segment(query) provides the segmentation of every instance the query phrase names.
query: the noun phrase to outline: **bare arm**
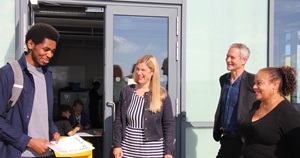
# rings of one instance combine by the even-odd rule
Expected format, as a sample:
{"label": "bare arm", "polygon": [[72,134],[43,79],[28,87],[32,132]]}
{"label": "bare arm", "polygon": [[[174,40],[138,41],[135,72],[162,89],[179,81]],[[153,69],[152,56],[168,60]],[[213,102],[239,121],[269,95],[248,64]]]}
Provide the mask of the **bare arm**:
{"label": "bare arm", "polygon": [[78,127],[76,127],[72,130],[67,133],[69,134],[67,135],[72,136],[77,133],[80,129],[80,127],[76,126]]}

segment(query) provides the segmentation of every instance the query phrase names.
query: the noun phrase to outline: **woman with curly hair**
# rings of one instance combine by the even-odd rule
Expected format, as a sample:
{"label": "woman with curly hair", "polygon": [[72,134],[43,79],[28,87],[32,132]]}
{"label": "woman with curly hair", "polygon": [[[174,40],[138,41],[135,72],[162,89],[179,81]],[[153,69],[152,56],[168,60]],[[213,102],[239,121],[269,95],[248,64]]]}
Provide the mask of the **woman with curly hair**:
{"label": "woman with curly hair", "polygon": [[245,143],[243,153],[243,157],[246,158],[279,157],[285,158],[300,157],[300,116],[294,107],[284,96],[292,95],[296,87],[296,71],[293,67],[285,66],[281,67],[270,67],[261,69],[256,75],[253,87],[257,101],[254,103],[249,115],[243,120],[241,125],[242,133],[245,137]]}

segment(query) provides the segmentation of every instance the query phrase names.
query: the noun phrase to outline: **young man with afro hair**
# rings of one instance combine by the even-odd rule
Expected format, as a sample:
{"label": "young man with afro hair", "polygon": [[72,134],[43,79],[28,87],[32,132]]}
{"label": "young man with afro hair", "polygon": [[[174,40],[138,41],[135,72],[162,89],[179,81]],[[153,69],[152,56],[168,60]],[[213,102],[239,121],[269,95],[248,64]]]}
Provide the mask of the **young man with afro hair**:
{"label": "young man with afro hair", "polygon": [[47,24],[41,23],[37,23],[30,28],[26,35],[26,40],[25,40],[28,51],[24,52],[18,62],[22,70],[24,81],[23,89],[19,98],[16,103],[8,112],[6,116],[5,116],[7,104],[12,94],[12,89],[14,82],[14,75],[11,66],[8,64],[0,68],[0,149],[1,157],[21,158],[36,157],[50,158],[54,157],[48,146],[52,140],[57,142],[60,138],[58,130],[52,120],[53,116],[53,85],[52,70],[49,68],[48,63],[53,56],[59,39],[59,33],[55,28]]}

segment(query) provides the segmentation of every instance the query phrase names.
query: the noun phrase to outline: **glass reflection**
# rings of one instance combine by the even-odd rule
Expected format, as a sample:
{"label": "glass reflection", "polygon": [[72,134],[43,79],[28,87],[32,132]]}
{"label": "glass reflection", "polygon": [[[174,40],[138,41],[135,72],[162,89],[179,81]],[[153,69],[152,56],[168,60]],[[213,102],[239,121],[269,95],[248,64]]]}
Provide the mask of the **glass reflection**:
{"label": "glass reflection", "polygon": [[[120,91],[125,85],[135,83],[132,79],[132,74],[134,69],[134,65],[138,58],[146,54],[151,54],[155,56],[159,63],[162,68],[163,60],[168,56],[168,17],[162,17],[140,16],[133,16],[115,15],[114,18],[114,41],[113,45],[114,67],[114,102],[118,101]],[[163,75],[163,70],[160,73],[161,78],[162,86],[166,86],[167,82],[167,75]]]}
{"label": "glass reflection", "polygon": [[[300,17],[300,1],[296,0],[286,1],[279,0],[275,0],[274,3],[274,58],[273,61],[275,62],[270,65],[279,66],[286,65],[294,67],[298,70],[300,70],[300,64],[296,62],[300,61]],[[300,110],[300,89],[299,86],[293,96],[288,97],[294,105],[296,105],[297,109]],[[299,76],[298,74],[297,82],[299,82]]]}

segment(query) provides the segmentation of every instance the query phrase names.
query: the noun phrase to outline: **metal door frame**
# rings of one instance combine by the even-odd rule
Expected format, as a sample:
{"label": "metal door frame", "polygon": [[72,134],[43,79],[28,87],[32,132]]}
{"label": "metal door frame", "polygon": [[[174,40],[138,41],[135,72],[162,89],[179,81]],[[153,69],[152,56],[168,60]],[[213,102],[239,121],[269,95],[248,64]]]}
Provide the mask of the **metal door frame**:
{"label": "metal door frame", "polygon": [[[173,87],[175,89],[169,91],[171,96],[175,96],[172,102],[174,105],[174,112],[176,127],[176,150],[175,157],[182,157],[185,152],[185,133],[181,131],[185,131],[181,117],[181,112],[185,110],[184,100],[185,90],[184,85],[185,78],[183,69],[185,68],[184,63],[185,57],[184,53],[182,53],[185,48],[185,34],[182,33],[185,31],[185,13],[186,1],[180,0],[126,0],[128,1],[120,0],[109,1],[95,0],[88,0],[84,1],[80,0],[67,0],[63,1],[57,0],[30,0],[26,1],[20,0],[15,0],[16,4],[16,59],[20,57],[23,51],[21,50],[26,48],[24,43],[25,39],[25,35],[29,27],[34,23],[33,18],[32,7],[38,7],[39,3],[61,4],[94,6],[105,7],[105,67],[104,65],[105,73],[104,80],[105,86],[109,85],[113,85],[112,81],[113,71],[112,58],[113,60],[112,50],[108,47],[109,43],[108,41],[113,41],[112,32],[108,28],[112,26],[110,21],[113,14],[109,12],[111,7],[119,7],[124,9],[126,7],[141,7],[161,9],[175,8],[177,9],[176,30],[176,38],[173,43],[176,51],[176,53],[168,53],[169,61],[169,71],[177,71],[168,77],[174,79],[169,81],[169,87]],[[104,94],[105,104],[111,100],[113,95],[111,90],[105,90]],[[107,153],[102,156],[107,157],[109,150],[107,150],[109,145],[105,142],[111,142],[106,140],[106,136],[104,133],[104,144],[103,151]],[[104,113],[112,115],[112,111],[108,109]],[[140,14],[144,13],[145,10],[140,10]],[[154,12],[152,13],[148,13],[148,15],[155,14]],[[31,6],[30,2],[34,3]],[[108,61],[110,61],[110,66]]]}
{"label": "metal door frame", "polygon": [[[105,84],[105,98],[108,106],[105,107],[105,124],[104,124],[106,131],[104,131],[104,144],[111,144],[112,139],[109,129],[112,129],[113,119],[109,119],[112,115],[114,109],[114,105],[112,101],[113,91],[113,55],[113,15],[122,15],[145,16],[153,16],[157,17],[162,16],[172,17],[169,10],[176,10],[177,14],[172,13],[175,19],[169,19],[169,25],[173,24],[174,30],[169,32],[169,51],[168,55],[169,59],[169,85],[170,89],[169,93],[172,98],[173,107],[174,115],[177,121],[178,116],[180,113],[180,107],[179,103],[180,97],[180,88],[179,90],[180,77],[178,77],[180,73],[178,72],[180,64],[180,34],[179,23],[180,19],[178,14],[181,12],[180,7],[176,6],[167,6],[157,5],[159,6],[151,5],[137,5],[133,6],[115,5],[107,5],[105,15],[106,22],[105,23],[105,42],[105,78],[104,76]],[[108,157],[110,149],[107,145],[104,145],[104,157]],[[176,155],[180,156],[181,147],[177,146]],[[180,145],[181,140],[177,137],[177,145]],[[180,126],[178,126],[176,131],[180,132]],[[172,32],[174,36],[172,39],[170,36]],[[107,131],[109,134],[106,134]],[[169,28],[173,26],[169,26]]]}

